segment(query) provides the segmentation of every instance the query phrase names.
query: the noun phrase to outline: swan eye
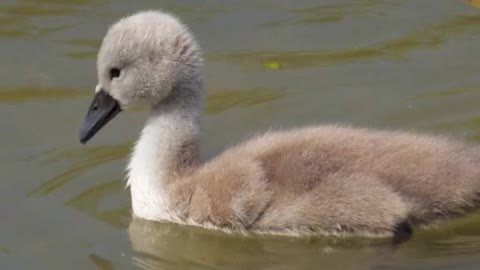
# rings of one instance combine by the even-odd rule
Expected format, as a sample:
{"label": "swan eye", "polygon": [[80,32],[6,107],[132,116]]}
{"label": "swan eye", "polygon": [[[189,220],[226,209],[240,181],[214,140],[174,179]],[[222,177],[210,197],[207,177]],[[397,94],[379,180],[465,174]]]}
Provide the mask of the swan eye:
{"label": "swan eye", "polygon": [[109,72],[110,78],[110,80],[114,80],[112,79],[119,77],[121,72],[121,70],[117,68],[111,68]]}

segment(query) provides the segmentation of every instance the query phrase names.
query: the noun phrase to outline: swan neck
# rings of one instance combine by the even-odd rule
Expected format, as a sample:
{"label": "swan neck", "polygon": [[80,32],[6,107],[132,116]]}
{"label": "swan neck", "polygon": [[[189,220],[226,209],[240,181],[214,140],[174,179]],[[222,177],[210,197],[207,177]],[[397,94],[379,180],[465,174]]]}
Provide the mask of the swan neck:
{"label": "swan neck", "polygon": [[202,84],[193,84],[175,88],[168,98],[152,108],[145,126],[142,131],[139,140],[135,146],[129,166],[129,177],[128,182],[131,190],[133,211],[135,215],[148,219],[169,219],[168,194],[166,190],[169,184],[180,178],[198,165],[199,147],[198,143],[200,130],[201,98],[197,93],[201,91],[192,87],[200,87]]}

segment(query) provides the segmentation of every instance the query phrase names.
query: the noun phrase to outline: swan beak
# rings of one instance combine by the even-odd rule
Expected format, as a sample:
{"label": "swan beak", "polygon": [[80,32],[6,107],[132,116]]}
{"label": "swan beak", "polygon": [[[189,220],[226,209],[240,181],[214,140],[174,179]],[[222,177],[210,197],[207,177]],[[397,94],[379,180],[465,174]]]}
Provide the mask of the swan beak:
{"label": "swan beak", "polygon": [[84,144],[90,140],[101,128],[111,120],[120,112],[121,112],[121,108],[118,102],[106,92],[103,90],[101,90],[96,93],[87,113],[83,124],[80,129],[79,134],[80,143]]}

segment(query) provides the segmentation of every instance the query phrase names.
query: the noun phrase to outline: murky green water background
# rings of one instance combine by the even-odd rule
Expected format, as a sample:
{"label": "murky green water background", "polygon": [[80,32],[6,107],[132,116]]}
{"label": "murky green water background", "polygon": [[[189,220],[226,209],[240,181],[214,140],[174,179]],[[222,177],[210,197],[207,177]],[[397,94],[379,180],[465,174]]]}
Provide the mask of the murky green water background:
{"label": "murky green water background", "polygon": [[346,269],[480,269],[480,214],[433,229],[418,232],[413,239],[397,248],[362,240],[259,238],[228,236],[196,229],[139,222],[130,224],[128,191],[123,189],[123,171],[131,145],[142,124],[144,113],[123,114],[98,135],[89,146],[83,147],[77,142],[77,131],[89,103],[96,80],[94,67],[96,51],[108,25],[120,17],[140,9],[165,8],[181,16],[196,34],[206,52],[206,71],[209,93],[203,139],[203,156],[211,157],[233,142],[258,130],[318,123],[341,122],[374,127],[415,130],[447,134],[466,140],[480,141],[480,11],[463,0],[308,0],[222,1],[166,0],[162,1],[52,0],[2,0],[0,4],[0,214],[0,269]]}

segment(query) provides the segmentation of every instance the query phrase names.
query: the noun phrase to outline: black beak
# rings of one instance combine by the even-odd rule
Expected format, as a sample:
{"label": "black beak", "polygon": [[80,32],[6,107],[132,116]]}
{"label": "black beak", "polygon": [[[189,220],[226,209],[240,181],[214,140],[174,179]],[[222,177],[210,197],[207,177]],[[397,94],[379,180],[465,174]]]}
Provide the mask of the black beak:
{"label": "black beak", "polygon": [[96,93],[87,113],[86,117],[82,126],[79,133],[79,138],[81,143],[84,144],[90,140],[100,129],[118,114],[121,110],[119,103],[116,100],[103,90]]}

